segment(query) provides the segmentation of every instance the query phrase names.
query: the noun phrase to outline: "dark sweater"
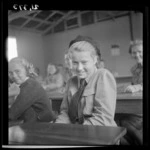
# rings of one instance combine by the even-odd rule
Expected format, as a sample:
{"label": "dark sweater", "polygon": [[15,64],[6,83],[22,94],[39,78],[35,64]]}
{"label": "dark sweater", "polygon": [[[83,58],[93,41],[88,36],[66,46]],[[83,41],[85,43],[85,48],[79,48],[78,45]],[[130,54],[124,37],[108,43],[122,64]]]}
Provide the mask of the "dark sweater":
{"label": "dark sweater", "polygon": [[54,119],[54,116],[52,111],[52,107],[50,103],[50,101],[45,90],[43,88],[37,81],[31,78],[28,78],[24,83],[20,85],[20,93],[17,97],[14,103],[9,110],[9,121],[25,120],[23,121],[25,122],[41,120],[46,116],[46,121],[50,121]]}

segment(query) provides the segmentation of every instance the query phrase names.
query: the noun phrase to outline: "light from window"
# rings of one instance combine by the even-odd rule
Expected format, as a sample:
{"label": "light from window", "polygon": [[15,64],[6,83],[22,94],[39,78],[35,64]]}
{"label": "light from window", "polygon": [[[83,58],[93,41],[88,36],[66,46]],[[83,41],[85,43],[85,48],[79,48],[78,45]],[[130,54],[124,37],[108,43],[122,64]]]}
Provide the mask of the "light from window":
{"label": "light from window", "polygon": [[16,38],[12,37],[9,37],[7,42],[8,46],[7,44],[8,51],[7,52],[8,61],[9,61],[13,58],[18,56],[17,49],[17,45]]}

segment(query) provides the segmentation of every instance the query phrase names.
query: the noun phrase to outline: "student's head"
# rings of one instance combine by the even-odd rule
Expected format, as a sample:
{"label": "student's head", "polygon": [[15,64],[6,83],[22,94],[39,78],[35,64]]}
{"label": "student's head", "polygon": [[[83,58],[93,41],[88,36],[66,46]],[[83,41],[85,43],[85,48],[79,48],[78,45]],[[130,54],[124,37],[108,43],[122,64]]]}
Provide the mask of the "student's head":
{"label": "student's head", "polygon": [[129,48],[129,52],[131,55],[137,62],[138,63],[142,64],[143,62],[143,41],[141,40],[134,40],[136,41],[132,41]]}
{"label": "student's head", "polygon": [[56,73],[57,69],[55,65],[51,63],[49,63],[47,69],[47,74],[48,76]]}
{"label": "student's head", "polygon": [[84,37],[82,36],[78,36],[75,40],[71,41],[69,46],[70,46],[68,51],[69,53],[69,55],[72,61],[72,68],[75,74],[80,78],[88,78],[94,71],[96,67],[97,59],[97,52],[94,44],[92,44],[92,42],[94,43],[91,38]]}
{"label": "student's head", "polygon": [[99,63],[97,63],[97,68],[105,68],[105,63],[103,59],[99,60]]}
{"label": "student's head", "polygon": [[34,76],[38,75],[34,72],[34,68],[33,65],[29,63],[26,59],[17,57],[16,57],[12,59],[11,59],[9,63],[9,75],[10,77],[15,83],[20,85],[21,84],[28,78],[26,77],[31,77],[32,75],[36,75]]}

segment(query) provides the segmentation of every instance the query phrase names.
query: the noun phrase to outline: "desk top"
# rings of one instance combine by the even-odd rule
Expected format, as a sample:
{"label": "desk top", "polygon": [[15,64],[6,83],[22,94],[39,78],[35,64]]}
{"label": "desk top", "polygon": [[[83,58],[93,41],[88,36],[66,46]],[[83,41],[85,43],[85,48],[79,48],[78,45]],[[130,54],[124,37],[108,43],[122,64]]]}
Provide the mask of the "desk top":
{"label": "desk top", "polygon": [[137,92],[135,93],[118,93],[117,96],[117,100],[136,100],[134,99],[138,100],[142,100],[143,98],[143,93],[141,92]]}
{"label": "desk top", "polygon": [[[132,99],[135,100],[133,99],[139,100],[143,99],[143,95],[142,92],[138,92],[136,93],[117,93],[117,100],[126,100],[124,99],[128,100]],[[62,100],[64,95],[65,94],[59,93],[48,93],[49,98],[55,100]]]}
{"label": "desk top", "polygon": [[[20,128],[20,132],[22,133],[23,137],[19,137],[19,139],[18,140],[9,138],[9,144],[19,144],[23,145],[28,144],[37,145],[45,145],[43,144],[50,145],[112,145],[116,143],[120,138],[126,134],[126,129],[122,127],[115,127],[97,126],[89,125],[69,124],[49,123],[24,123],[26,124],[22,124],[19,126],[14,126],[8,129],[10,133],[10,129],[14,131],[16,127]],[[18,130],[17,133],[19,134]]]}

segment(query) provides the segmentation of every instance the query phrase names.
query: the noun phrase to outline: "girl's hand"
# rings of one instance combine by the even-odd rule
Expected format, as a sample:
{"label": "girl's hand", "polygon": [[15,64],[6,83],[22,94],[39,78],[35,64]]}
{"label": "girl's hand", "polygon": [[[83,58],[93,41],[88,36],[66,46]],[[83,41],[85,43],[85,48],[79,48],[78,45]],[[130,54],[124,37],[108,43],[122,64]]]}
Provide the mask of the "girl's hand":
{"label": "girl's hand", "polygon": [[142,85],[138,84],[139,85],[130,85],[126,87],[128,88],[125,88],[124,92],[128,92],[131,93],[143,91],[143,89]]}
{"label": "girl's hand", "polygon": [[130,85],[123,91],[126,92],[132,93],[136,91],[135,87],[132,85]]}

